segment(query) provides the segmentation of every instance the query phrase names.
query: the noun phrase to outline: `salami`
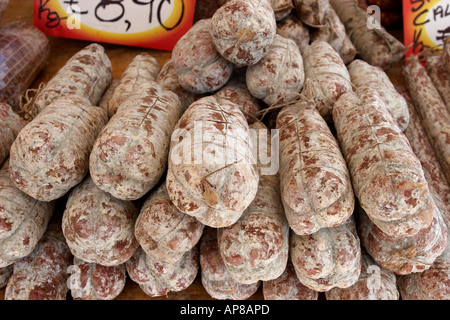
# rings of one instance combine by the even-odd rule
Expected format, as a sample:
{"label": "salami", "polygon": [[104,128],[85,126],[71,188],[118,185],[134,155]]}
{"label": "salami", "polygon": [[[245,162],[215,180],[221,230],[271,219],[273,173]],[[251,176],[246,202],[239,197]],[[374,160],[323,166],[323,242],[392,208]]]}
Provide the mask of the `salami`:
{"label": "salami", "polygon": [[156,190],[151,193],[142,206],[141,211],[135,225],[135,235],[142,249],[152,258],[158,261],[171,264],[175,263],[183,257],[186,252],[191,250],[199,241],[205,226],[193,217],[179,211],[170,200],[167,192],[165,183],[162,183]]}
{"label": "salami", "polygon": [[88,100],[92,106],[97,105],[107,87],[109,86],[112,79],[112,67],[111,62],[105,52],[104,47],[96,43],[92,43],[78,52],[69,59],[66,63],[52,78],[36,96],[31,107],[32,115],[34,116],[59,98],[71,95],[76,95]]}
{"label": "salami", "polygon": [[0,169],[0,268],[11,265],[18,260],[27,256],[33,251],[47,228],[48,223],[53,214],[55,206],[55,202],[42,202],[32,198],[16,188],[10,179],[9,174],[9,161],[7,160]]}
{"label": "salami", "polygon": [[298,97],[298,92],[300,92],[304,84],[305,76],[302,56],[295,42],[276,34],[271,47],[267,54],[255,64],[248,67],[246,74],[246,82],[248,89],[254,97],[263,100],[267,105],[280,104],[291,101]]}
{"label": "salami", "polygon": [[325,16],[328,9],[330,5],[328,0],[293,0],[298,15],[303,22],[309,26],[314,27],[322,27],[325,23]]}
{"label": "salami", "polygon": [[450,36],[446,38],[445,37],[444,43],[443,60],[444,66],[446,69],[448,74],[450,74]]}
{"label": "salami", "polygon": [[334,288],[327,292],[325,294],[327,300],[399,300],[400,295],[397,288],[397,280],[394,273],[379,266],[375,262],[369,255],[363,253],[362,258],[361,276],[356,283],[350,287],[346,288]]}
{"label": "salami", "polygon": [[439,257],[428,270],[423,272],[410,274],[399,278],[398,282],[398,286],[402,300],[450,300],[450,245],[444,254]]}
{"label": "salami", "polygon": [[13,182],[19,189],[36,199],[43,201],[50,201],[60,198],[72,188],[83,180],[89,169],[89,154],[96,138],[101,129],[107,121],[106,111],[98,107],[93,107],[87,99],[75,95],[71,95],[57,99],[20,131],[11,148],[10,155],[10,175]]}
{"label": "salami", "polygon": [[136,206],[130,201],[119,200],[98,189],[90,177],[87,177],[84,181],[72,189],[68,198],[65,209],[63,214],[62,225],[64,236],[70,249],[74,256],[88,263],[97,263],[106,266],[116,266],[124,263],[132,256],[138,247],[138,243],[134,235],[134,231],[135,223],[138,213]]}
{"label": "salami", "polygon": [[258,114],[262,107],[262,104],[259,99],[255,98],[250,92],[247,87],[245,82],[238,81],[233,79],[228,82],[226,86],[225,86],[215,94],[217,97],[221,97],[229,100],[237,104],[240,108],[246,118],[249,125],[255,122]]}
{"label": "salami", "polygon": [[353,217],[340,226],[329,228],[323,228],[313,234],[301,236],[291,232],[290,247],[290,255],[295,271],[300,282],[311,289],[316,291],[325,292],[337,287],[342,288],[350,287],[356,283],[361,273],[361,252],[360,241],[356,229]]}
{"label": "salami", "polygon": [[372,65],[377,66],[385,70],[389,68],[402,59],[406,50],[405,46],[398,40],[384,29],[381,25],[377,25],[376,28],[371,27],[368,22],[369,15],[363,9],[359,7],[356,1],[352,0],[329,0],[334,9],[347,30],[346,31],[357,50],[360,57],[365,61]]}
{"label": "salami", "polygon": [[216,48],[221,55],[228,60],[236,65],[245,66],[254,64],[266,55],[272,44],[276,31],[276,21],[274,12],[269,1],[265,0],[231,0],[226,3],[217,10],[212,17],[211,30],[211,37]]}
{"label": "salami", "polygon": [[293,40],[297,45],[302,54],[304,49],[309,44],[310,40],[310,32],[308,27],[304,24],[293,13],[277,23],[277,34],[289,39]]}
{"label": "salami", "polygon": [[[405,88],[398,88],[399,92],[404,96],[409,108],[411,116],[411,121],[405,133],[408,138],[415,153],[421,161],[424,170],[425,176],[433,193],[436,205],[439,209],[448,228],[450,225],[450,188],[435,156],[420,119],[412,103],[411,98],[408,92]],[[400,277],[398,285],[401,296],[403,300],[450,300],[450,246],[448,241],[447,246],[443,254],[437,257],[429,269],[419,273],[414,273]]]}
{"label": "salami", "polygon": [[278,278],[271,280],[263,282],[263,292],[264,300],[318,300],[319,296],[319,292],[311,289],[301,283],[298,278],[296,274],[293,266],[290,260],[287,265],[285,270]]}
{"label": "salami", "polygon": [[257,192],[259,179],[254,158],[247,121],[237,105],[229,100],[220,97],[208,96],[200,99],[193,103],[179,120],[172,135],[166,184],[170,199],[180,211],[195,217],[204,224],[213,227],[226,227],[236,222],[253,200]]}
{"label": "salami", "polygon": [[275,15],[276,21],[280,21],[284,19],[291,13],[294,8],[294,6],[292,0],[270,0],[271,5]]}
{"label": "salami", "polygon": [[413,152],[407,139],[398,127],[391,114],[377,92],[369,88],[362,88],[356,93],[350,92],[341,96],[333,108],[333,122],[337,132],[338,140],[348,166],[355,194],[364,210],[372,221],[385,233],[393,237],[404,237],[411,236],[430,226],[434,211],[428,186],[420,161]]}
{"label": "salami", "polygon": [[314,102],[316,108],[319,112],[327,121],[331,121],[331,112],[334,104],[341,95],[347,92],[351,92],[352,88],[350,76],[346,67],[338,53],[326,42],[322,40],[316,40],[306,47],[303,54],[305,73],[305,82],[302,90],[302,94]]}
{"label": "salami", "polygon": [[108,116],[111,118],[117,111],[120,105],[135,91],[143,86],[155,81],[161,68],[158,61],[152,56],[146,53],[142,53],[135,56],[129,64],[120,78],[117,86],[114,90],[108,105]]}
{"label": "salami", "polygon": [[252,296],[258,289],[261,282],[259,281],[249,284],[242,284],[238,282],[231,276],[226,267],[220,254],[217,238],[217,229],[207,227],[200,242],[200,256],[201,278],[202,285],[210,296],[215,299],[222,300],[245,300]]}
{"label": "salami", "polygon": [[352,215],[354,207],[354,196],[348,169],[337,142],[326,123],[315,108],[305,100],[281,110],[277,119],[277,126],[279,130],[280,148],[280,181],[281,195],[287,219],[292,230],[299,235],[313,234],[322,228],[335,227],[343,223]]}
{"label": "salami", "polygon": [[71,263],[72,256],[65,242],[61,229],[60,223],[55,221],[50,224],[47,230],[35,249],[32,253],[14,264],[14,271],[7,285],[5,292],[5,300],[66,300],[68,289],[66,282],[68,278],[67,270]]}
{"label": "salami", "polygon": [[184,290],[190,286],[196,278],[199,268],[199,250],[195,247],[185,253],[182,258],[173,264],[162,263],[146,255],[144,251],[140,248],[136,251],[132,258],[126,262],[126,266],[128,274],[133,281],[139,284],[144,293],[151,297],[165,296],[170,292],[178,292]]}
{"label": "salami", "polygon": [[421,230],[415,235],[402,238],[394,237],[387,235],[373,224],[361,208],[360,210],[358,230],[363,245],[367,251],[379,265],[400,275],[404,275],[429,269],[438,256],[444,252],[448,241],[448,236],[447,227],[439,210],[433,200],[434,215],[430,227]]}
{"label": "salami", "polygon": [[[22,95],[29,87],[38,74],[43,68],[47,62],[49,56],[50,50],[49,42],[47,38],[41,31],[31,24],[20,21],[14,21],[1,26],[0,29],[0,59],[2,61],[0,69],[0,102],[8,103],[12,107],[14,111],[18,112],[20,108],[20,99]],[[6,1],[0,0],[0,21],[2,13],[2,6]]]}
{"label": "salami", "polygon": [[[251,284],[260,280],[265,281],[277,278],[285,271],[287,265],[289,241],[289,226],[285,217],[279,190],[279,180],[277,174],[267,175],[260,174],[258,191],[253,201],[235,224],[218,230],[218,242],[219,250],[228,271],[235,280],[243,284]],[[257,121],[249,127],[254,130],[261,142],[260,135],[268,136],[265,142],[260,143],[258,150],[271,151],[270,136],[265,125]],[[264,167],[260,160],[257,168]]]}
{"label": "salami", "polygon": [[377,91],[385,104],[390,110],[395,120],[401,131],[405,131],[408,126],[410,116],[409,113],[406,101],[397,91],[386,73],[380,67],[373,66],[362,60],[357,59],[348,65],[348,68],[352,83],[358,88],[370,88]]}
{"label": "salami", "polygon": [[445,104],[427,72],[424,66],[422,65],[417,56],[410,57],[408,65],[404,67],[403,71],[406,84],[415,106],[422,120],[425,130],[433,148],[434,152],[445,175],[448,183],[450,184],[450,113],[447,109]]}
{"label": "salami", "polygon": [[177,94],[183,107],[183,111],[187,109],[187,107],[201,96],[201,95],[194,94],[184,89],[181,85],[179,81],[178,76],[175,70],[172,59],[169,59],[162,67],[155,81],[165,90],[169,90]]}
{"label": "salami", "polygon": [[443,63],[443,59],[441,55],[431,55],[426,58],[426,69],[429,75],[432,80],[435,87],[440,94],[443,101],[445,102],[448,112],[450,112],[450,72],[447,72],[445,68]]}
{"label": "salami", "polygon": [[190,30],[180,38],[173,48],[172,55],[173,65],[178,76],[180,85],[186,90],[193,93],[202,94],[216,91],[225,85],[230,78],[233,70],[233,64],[223,57],[220,54],[215,48],[210,34],[211,24],[211,19],[205,19],[199,21],[192,26]]}
{"label": "salami", "polygon": [[398,88],[399,93],[404,97],[408,107],[410,115],[410,122],[407,129],[404,132],[415,154],[421,162],[425,177],[427,181],[436,203],[440,210],[447,224],[450,224],[450,187],[435,155],[419,115],[413,104],[412,98],[406,88]]}
{"label": "salami", "polygon": [[353,60],[357,52],[356,49],[347,34],[344,26],[333,8],[330,6],[327,10],[324,17],[324,25],[317,28],[311,28],[311,41],[320,40],[326,41],[335,51],[339,53],[344,63],[347,64]]}
{"label": "salami", "polygon": [[113,79],[111,83],[106,90],[102,96],[101,100],[99,101],[98,106],[105,110],[107,112],[108,112],[109,104],[111,100],[111,98],[115,89],[118,85],[120,83],[120,79],[116,78],[117,79]]}
{"label": "salami", "polygon": [[118,296],[121,293],[125,286],[126,278],[126,269],[124,264],[110,267],[98,264],[85,262],[75,257],[72,265],[67,269],[70,275],[67,282],[72,298],[76,300],[111,300]]}
{"label": "salami", "polygon": [[0,102],[0,165],[9,157],[10,149],[12,144],[16,138],[19,132],[23,128],[23,123],[21,119],[12,109],[9,105]]}
{"label": "salami", "polygon": [[177,121],[181,115],[182,109],[181,103],[175,93],[163,89],[155,82],[150,82],[131,95],[123,102],[114,116],[106,125],[99,134],[93,146],[89,161],[90,174],[94,182],[100,189],[109,193],[118,199],[127,200],[136,200],[142,197],[158,183],[166,169],[171,135]]}

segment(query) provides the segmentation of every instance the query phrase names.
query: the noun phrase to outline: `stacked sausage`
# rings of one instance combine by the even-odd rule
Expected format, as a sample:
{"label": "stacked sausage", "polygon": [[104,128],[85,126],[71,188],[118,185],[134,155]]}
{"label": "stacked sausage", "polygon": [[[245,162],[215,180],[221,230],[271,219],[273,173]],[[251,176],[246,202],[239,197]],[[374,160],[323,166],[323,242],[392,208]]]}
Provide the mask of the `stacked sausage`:
{"label": "stacked sausage", "polygon": [[[163,66],[150,54],[137,54],[119,79],[112,80],[112,65],[102,46],[93,43],[73,56],[38,93],[27,111],[33,118],[26,126],[7,104],[0,104],[3,167],[0,172],[0,280],[10,277],[6,291],[6,299],[65,299],[69,290],[74,299],[115,299],[124,288],[127,275],[151,298],[187,289],[199,275],[206,292],[215,299],[248,299],[261,287],[265,299],[318,299],[320,292],[328,299],[412,299],[416,298],[447,299],[449,286],[433,291],[429,284],[436,278],[448,283],[448,226],[449,222],[448,147],[445,136],[449,122],[447,106],[415,60],[404,69],[409,91],[398,92],[383,69],[398,61],[402,48],[391,38],[376,39],[372,33],[354,40],[362,27],[327,0],[301,1],[232,0],[222,4],[212,16],[199,20],[177,43],[170,58]],[[372,40],[379,50],[378,57],[363,51],[355,61],[356,48]],[[50,222],[57,201],[64,201],[63,219]],[[441,60],[429,65],[447,69],[449,44]],[[359,11],[344,0],[342,7],[351,7],[356,18],[362,19]],[[435,78],[437,88],[449,81]],[[384,47],[397,48],[398,52],[387,52]],[[396,275],[403,276],[397,286]]]}

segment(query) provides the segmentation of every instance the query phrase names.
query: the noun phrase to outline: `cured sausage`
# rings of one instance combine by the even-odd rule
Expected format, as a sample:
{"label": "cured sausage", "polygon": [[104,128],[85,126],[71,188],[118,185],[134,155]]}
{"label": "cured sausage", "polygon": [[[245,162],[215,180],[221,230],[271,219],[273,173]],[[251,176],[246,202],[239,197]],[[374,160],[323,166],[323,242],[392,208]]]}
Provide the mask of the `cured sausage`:
{"label": "cured sausage", "polygon": [[[265,281],[277,278],[285,271],[287,262],[289,249],[289,226],[285,217],[280,195],[278,174],[260,174],[258,191],[253,201],[235,224],[218,230],[218,242],[219,250],[228,271],[235,280],[243,284],[251,284],[260,280]],[[261,142],[258,147],[259,153],[262,150],[270,152],[271,148],[270,136],[264,124],[256,122],[249,127],[253,129]],[[261,139],[260,135],[268,136],[265,141]],[[258,168],[265,166],[258,160]]]}
{"label": "cured sausage", "polygon": [[119,200],[97,188],[91,178],[87,177],[84,181],[71,190],[69,195],[63,215],[62,222],[63,233],[69,247],[74,256],[88,263],[97,263],[106,266],[116,266],[122,264],[132,257],[138,247],[138,243],[134,235],[134,229],[138,211],[135,205],[130,201]]}
{"label": "cured sausage", "polygon": [[88,100],[94,107],[98,104],[104,92],[110,84],[112,80],[112,67],[111,62],[105,52],[104,47],[96,43],[92,43],[81,50],[71,57],[62,68],[58,71],[35,97],[31,109],[32,115],[34,116],[60,97],[65,97],[69,95],[76,95]]}
{"label": "cured sausage", "polygon": [[406,101],[397,91],[386,73],[380,67],[373,66],[362,60],[357,59],[349,64],[348,68],[352,83],[358,88],[362,88],[367,87],[377,91],[385,104],[390,110],[395,120],[401,131],[405,131],[408,126],[410,117]]}
{"label": "cured sausage", "polygon": [[304,49],[303,55],[305,72],[305,81],[301,93],[314,102],[316,108],[324,119],[331,122],[331,112],[334,104],[342,94],[352,91],[352,87],[349,73],[342,59],[336,51],[326,42],[322,40],[316,40]]}
{"label": "cured sausage", "polygon": [[276,31],[276,21],[274,12],[269,1],[253,0],[231,0],[226,3],[217,10],[212,17],[211,26],[211,35],[214,45],[220,54],[225,58],[236,65],[242,66],[246,66],[254,64],[267,54],[272,44]]}
{"label": "cured sausage", "polygon": [[204,224],[213,227],[224,227],[235,223],[253,200],[257,192],[259,178],[256,168],[256,161],[252,152],[252,146],[248,124],[238,105],[225,98],[208,96],[195,101],[185,112],[177,124],[172,137],[166,184],[170,199],[180,211],[195,217]]}
{"label": "cured sausage", "polygon": [[290,247],[290,255],[295,271],[300,282],[311,289],[316,291],[325,292],[337,287],[342,288],[350,287],[356,283],[361,273],[361,252],[360,241],[357,232],[353,216],[340,226],[328,228],[323,228],[313,234],[301,236],[291,232]]}
{"label": "cured sausage", "polygon": [[9,164],[8,159],[0,169],[0,268],[8,266],[30,254],[36,246],[47,228],[48,223],[53,214],[55,207],[55,202],[43,202],[32,198],[16,188],[10,179]]}
{"label": "cured sausage", "polygon": [[8,282],[5,292],[5,300],[66,300],[68,289],[66,282],[69,276],[67,270],[72,261],[72,256],[63,236],[60,223],[55,221],[50,224],[44,235],[33,252],[24,258],[14,264],[14,271]]}
{"label": "cured sausage", "polygon": [[191,250],[199,241],[205,226],[193,217],[179,211],[170,200],[167,191],[165,183],[163,183],[158,188],[151,193],[142,206],[141,210],[135,225],[135,235],[142,249],[152,258],[160,262],[173,264],[183,257],[186,252]]}
{"label": "cured sausage", "polygon": [[[20,111],[20,99],[22,95],[29,87],[38,74],[43,68],[47,62],[49,56],[50,50],[49,42],[47,38],[41,31],[31,24],[20,21],[16,21],[1,25],[0,30],[0,59],[2,62],[0,68],[0,101],[9,104],[15,112]],[[0,2],[0,19],[1,21],[2,10],[1,6],[6,2],[2,0]]]}
{"label": "cured sausage", "polygon": [[150,83],[156,81],[157,76],[161,68],[158,61],[152,55],[145,53],[137,54],[126,68],[118,81],[119,82],[113,92],[109,102],[107,111],[110,118],[116,113],[119,107],[133,92]]}
{"label": "cured sausage", "polygon": [[182,112],[181,102],[176,94],[168,90],[164,90],[155,82],[150,82],[136,91],[125,100],[114,115],[99,134],[92,148],[89,160],[90,175],[95,183],[100,189],[109,193],[118,199],[127,200],[136,200],[142,197],[158,183],[166,169],[171,135],[177,121],[180,117]]}
{"label": "cured sausage", "polygon": [[379,24],[376,28],[369,28],[368,21],[369,16],[363,9],[359,7],[357,2],[353,0],[329,0],[334,9],[347,30],[346,31],[357,50],[360,57],[365,61],[372,65],[377,66],[385,70],[388,69],[403,58],[406,49],[403,43],[390,34]]}
{"label": "cured sausage", "polygon": [[223,57],[220,54],[215,48],[210,35],[211,23],[211,19],[205,19],[197,22],[178,40],[173,49],[172,54],[173,65],[177,73],[180,85],[186,90],[193,93],[202,94],[216,91],[225,85],[230,78],[233,70],[233,64]]}
{"label": "cured sausage", "polygon": [[411,96],[414,104],[419,114],[428,137],[444,174],[446,175],[447,181],[450,185],[450,113],[436,88],[426,70],[419,60],[417,56],[410,56],[408,65],[404,67],[403,71],[405,78],[406,85]]}
{"label": "cured sausage", "polygon": [[10,175],[13,182],[19,189],[36,199],[43,201],[50,201],[60,198],[72,188],[83,180],[89,169],[89,155],[95,140],[101,129],[107,121],[106,111],[98,107],[93,107],[87,99],[74,95],[58,98],[27,125],[22,129],[11,147],[10,156]]}
{"label": "cured sausage", "polygon": [[335,138],[324,120],[312,104],[304,101],[282,109],[277,117],[277,127],[279,131],[280,151],[280,181],[281,195],[287,219],[292,230],[299,235],[305,235],[314,233],[322,228],[335,227],[343,223],[352,215],[354,208],[354,195],[350,178],[346,163]]}
{"label": "cured sausage", "polygon": [[9,105],[0,102],[0,165],[9,157],[10,149],[19,132],[23,127],[23,123],[21,119],[12,109]]}
{"label": "cured sausage", "polygon": [[352,181],[353,188],[361,206],[373,222],[385,233],[393,237],[403,237],[412,236],[421,230],[429,227],[433,218],[434,207],[431,200],[431,196],[420,161],[414,153],[407,139],[397,125],[391,113],[383,102],[381,97],[375,90],[368,88],[362,88],[356,93],[350,92],[341,96],[334,106],[333,111],[333,120],[337,133],[338,140],[347,163]]}

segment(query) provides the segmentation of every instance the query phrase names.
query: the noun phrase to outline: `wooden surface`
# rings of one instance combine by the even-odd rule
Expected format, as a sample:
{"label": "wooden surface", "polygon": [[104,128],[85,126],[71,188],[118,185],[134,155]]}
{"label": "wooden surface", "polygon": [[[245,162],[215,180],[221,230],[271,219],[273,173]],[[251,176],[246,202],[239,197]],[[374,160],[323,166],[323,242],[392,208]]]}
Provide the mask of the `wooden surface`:
{"label": "wooden surface", "polygon": [[[89,42],[69,39],[49,37],[51,49],[50,58],[46,66],[37,77],[31,87],[36,89],[40,83],[48,81],[66,62],[71,56],[89,44]],[[192,285],[187,289],[181,292],[175,293],[170,293],[165,297],[151,298],[144,293],[137,284],[128,277],[126,286],[122,293],[117,298],[117,300],[210,300],[212,299],[202,286],[199,272],[198,276]],[[171,52],[121,46],[102,43],[113,65],[113,74],[114,78],[119,78],[127,66],[136,55],[143,52],[146,52],[156,57],[162,66],[171,56]],[[18,20],[33,23],[33,0],[11,0],[4,17],[2,24],[9,22]],[[405,85],[401,74],[402,67],[401,62],[388,71],[388,74],[395,85]],[[249,300],[263,300],[262,285],[259,289]],[[402,35],[401,31],[391,32],[401,40]],[[0,292],[0,300],[4,300],[4,288]],[[56,218],[63,213],[61,211],[56,213]],[[69,291],[67,299],[71,299]],[[322,293],[319,299],[323,299]]]}

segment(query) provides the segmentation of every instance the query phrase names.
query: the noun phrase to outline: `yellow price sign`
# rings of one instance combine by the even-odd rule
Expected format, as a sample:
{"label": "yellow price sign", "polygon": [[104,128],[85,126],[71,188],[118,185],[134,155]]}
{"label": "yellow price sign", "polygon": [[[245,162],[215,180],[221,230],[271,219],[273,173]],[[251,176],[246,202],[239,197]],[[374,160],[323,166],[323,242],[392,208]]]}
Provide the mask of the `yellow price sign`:
{"label": "yellow price sign", "polygon": [[422,51],[431,48],[438,47],[443,48],[443,40],[450,35],[450,0],[403,0],[404,35],[405,46],[410,46],[406,56],[413,54],[417,54]]}
{"label": "yellow price sign", "polygon": [[192,26],[195,8],[195,0],[34,0],[34,24],[47,35],[99,42],[110,43],[166,50],[170,51],[181,36],[185,34]]}

